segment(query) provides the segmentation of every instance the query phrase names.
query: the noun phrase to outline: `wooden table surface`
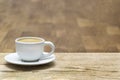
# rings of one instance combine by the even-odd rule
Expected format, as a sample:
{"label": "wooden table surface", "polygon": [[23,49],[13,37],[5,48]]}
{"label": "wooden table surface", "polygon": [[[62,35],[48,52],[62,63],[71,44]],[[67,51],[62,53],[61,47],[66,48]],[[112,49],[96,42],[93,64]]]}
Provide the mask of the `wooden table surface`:
{"label": "wooden table surface", "polygon": [[56,57],[56,60],[53,62],[45,65],[39,66],[21,66],[13,65],[5,62],[7,61],[4,60],[4,56],[8,54],[6,53],[0,53],[0,80],[120,80],[120,54],[118,53],[107,53],[109,54],[103,53],[69,53],[70,54],[64,53],[55,53]]}

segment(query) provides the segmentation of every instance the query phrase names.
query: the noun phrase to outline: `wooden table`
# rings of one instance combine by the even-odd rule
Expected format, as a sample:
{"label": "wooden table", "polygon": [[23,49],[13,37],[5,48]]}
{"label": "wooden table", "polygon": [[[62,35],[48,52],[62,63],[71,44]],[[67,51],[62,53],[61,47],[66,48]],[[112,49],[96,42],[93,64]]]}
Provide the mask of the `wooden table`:
{"label": "wooden table", "polygon": [[55,53],[56,55],[56,60],[53,62],[45,65],[39,66],[21,66],[13,65],[5,62],[7,61],[4,60],[4,56],[8,54],[6,53],[0,53],[0,80],[120,80],[120,54],[118,53],[68,53]]}

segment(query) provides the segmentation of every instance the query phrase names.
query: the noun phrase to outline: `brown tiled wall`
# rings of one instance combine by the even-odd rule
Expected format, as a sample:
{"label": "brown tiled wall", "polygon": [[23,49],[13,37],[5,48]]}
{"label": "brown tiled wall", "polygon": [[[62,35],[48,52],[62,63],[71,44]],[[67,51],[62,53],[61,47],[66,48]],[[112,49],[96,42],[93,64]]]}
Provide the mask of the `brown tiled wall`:
{"label": "brown tiled wall", "polygon": [[120,50],[120,8],[120,0],[0,0],[0,52],[14,52],[15,50],[15,46],[14,42],[15,38],[23,36],[39,36],[51,41],[55,43],[56,47],[56,52],[119,52]]}

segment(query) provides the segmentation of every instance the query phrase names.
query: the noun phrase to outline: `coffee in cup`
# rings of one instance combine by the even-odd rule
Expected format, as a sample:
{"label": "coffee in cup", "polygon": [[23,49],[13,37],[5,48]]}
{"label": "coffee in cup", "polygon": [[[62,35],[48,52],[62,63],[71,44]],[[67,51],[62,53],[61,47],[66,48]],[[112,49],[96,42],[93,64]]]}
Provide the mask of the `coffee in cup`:
{"label": "coffee in cup", "polygon": [[43,40],[36,38],[25,38],[17,40],[20,42],[30,42],[28,43],[33,42],[41,42]]}

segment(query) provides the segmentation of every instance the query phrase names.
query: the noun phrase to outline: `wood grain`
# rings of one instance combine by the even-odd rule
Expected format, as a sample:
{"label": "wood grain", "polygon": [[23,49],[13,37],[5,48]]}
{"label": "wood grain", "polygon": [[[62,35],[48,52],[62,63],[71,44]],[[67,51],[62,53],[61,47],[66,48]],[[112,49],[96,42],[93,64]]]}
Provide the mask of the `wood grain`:
{"label": "wood grain", "polygon": [[53,62],[45,65],[39,66],[19,66],[6,63],[3,57],[8,54],[6,53],[0,53],[0,80],[31,80],[29,79],[39,80],[43,79],[44,80],[79,80],[119,80],[120,78],[120,54],[118,53],[107,53],[109,54],[103,53],[69,53],[56,53],[56,60]]}
{"label": "wood grain", "polygon": [[0,52],[15,52],[15,45],[14,41],[17,37],[30,36],[35,36],[42,37],[55,43],[56,47],[56,52],[120,52],[120,23],[120,13],[119,9],[120,5],[120,0],[83,0],[75,0],[77,1],[71,0],[0,0]]}

